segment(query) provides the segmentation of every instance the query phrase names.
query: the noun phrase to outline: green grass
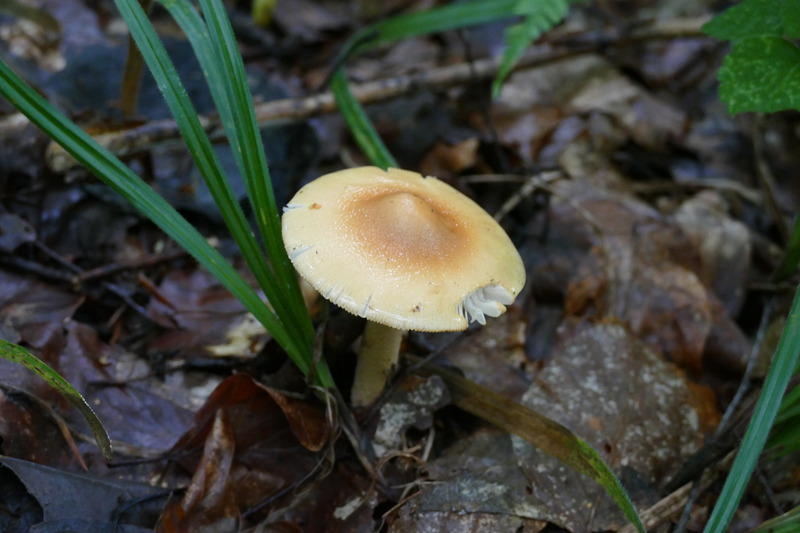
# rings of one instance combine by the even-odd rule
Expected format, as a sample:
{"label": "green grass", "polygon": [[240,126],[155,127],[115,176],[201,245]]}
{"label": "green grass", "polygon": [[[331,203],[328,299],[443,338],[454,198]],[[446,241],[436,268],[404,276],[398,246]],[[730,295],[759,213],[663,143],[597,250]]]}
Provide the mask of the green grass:
{"label": "green grass", "polygon": [[257,235],[245,217],[171,61],[147,17],[136,0],[117,0],[117,4],[182,133],[184,140],[208,186],[235,241],[269,303],[263,301],[253,287],[174,209],[120,161],[41,97],[4,63],[0,62],[0,94],[103,182],[116,191],[201,263],[262,323],[303,373],[313,376],[319,385],[332,388],[334,384],[324,361],[313,367],[313,330],[292,268],[282,244],[279,219],[259,130],[256,125],[250,93],[240,55],[222,4],[219,0],[201,2],[205,18],[201,18],[188,1],[163,2],[177,20],[188,28],[239,166],[246,181],[248,195],[257,223]]}
{"label": "green grass", "polygon": [[[795,1],[774,3],[768,0],[744,0],[714,18],[703,27],[710,36],[731,42],[731,49],[719,71],[720,97],[732,114],[748,111],[771,112],[787,109],[800,110],[800,50],[794,42],[800,35],[800,3]],[[767,458],[800,449],[800,390],[796,387],[786,395],[786,388],[793,375],[797,375],[800,348],[800,293],[798,289],[754,412],[734,462],[705,529],[709,533],[722,532],[726,530],[747,488],[753,471],[765,448],[771,451]],[[800,216],[797,216],[782,262],[772,277],[774,281],[784,281],[796,277],[800,258]],[[774,529],[792,531],[797,519],[797,512],[784,520],[791,522],[788,529]]]}

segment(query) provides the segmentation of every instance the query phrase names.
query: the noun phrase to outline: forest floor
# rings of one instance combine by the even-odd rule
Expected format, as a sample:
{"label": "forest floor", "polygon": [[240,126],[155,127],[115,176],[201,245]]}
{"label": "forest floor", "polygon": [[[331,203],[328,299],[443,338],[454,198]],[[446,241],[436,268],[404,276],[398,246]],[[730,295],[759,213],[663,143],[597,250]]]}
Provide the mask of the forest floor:
{"label": "forest floor", "polygon": [[[653,509],[653,531],[669,531],[687,507],[686,530],[701,531],[730,465],[725,453],[706,456],[705,443],[733,451],[779,335],[794,286],[769,284],[781,257],[791,216],[800,209],[798,113],[730,116],[718,98],[716,73],[729,46],[701,33],[717,2],[639,1],[578,4],[563,23],[532,46],[496,100],[489,91],[506,24],[494,24],[399,42],[351,61],[346,71],[383,139],[402,167],[438,177],[473,198],[500,221],[518,247],[527,271],[527,285],[505,315],[460,334],[410,333],[404,350],[458,370],[467,378],[562,423],[598,450],[619,476],[640,512]],[[600,487],[529,444],[452,405],[442,379],[402,371],[375,412],[354,413],[364,439],[372,439],[370,458],[342,430],[341,417],[309,392],[302,376],[268,334],[216,280],[146,220],[74,162],[0,97],[0,338],[25,346],[69,380],[90,402],[115,443],[114,461],[105,463],[79,413],[32,372],[0,359],[0,529],[5,532],[272,531],[278,532],[413,531],[601,531],[625,528],[626,519]],[[115,151],[237,265],[241,260],[189,156],[170,128],[168,111],[150,77],[145,77],[134,116],[123,116],[118,105],[128,37],[112,2],[105,0],[43,0],[27,3],[44,17],[23,19],[0,13],[0,57],[48,99],[93,134],[117,136]],[[325,96],[332,64],[344,41],[368,21],[434,5],[428,0],[397,0],[381,3],[314,0],[279,1],[269,28],[256,28],[245,11],[231,11],[262,119],[270,123],[263,135],[278,203],[283,206],[300,186],[328,171],[368,164]],[[790,456],[762,462],[729,531],[745,531],[800,504],[800,461]],[[342,392],[350,389],[361,320],[331,307],[310,291],[307,298],[316,324],[324,324],[324,353]],[[151,15],[200,113],[213,115],[213,106],[188,43],[163,9]],[[749,393],[723,431],[715,431],[754,356]],[[216,147],[239,194],[244,191],[228,146]],[[664,512],[652,507],[666,497],[677,503]],[[404,76],[414,80],[398,92],[389,89]],[[700,487],[687,506],[687,482]]]}

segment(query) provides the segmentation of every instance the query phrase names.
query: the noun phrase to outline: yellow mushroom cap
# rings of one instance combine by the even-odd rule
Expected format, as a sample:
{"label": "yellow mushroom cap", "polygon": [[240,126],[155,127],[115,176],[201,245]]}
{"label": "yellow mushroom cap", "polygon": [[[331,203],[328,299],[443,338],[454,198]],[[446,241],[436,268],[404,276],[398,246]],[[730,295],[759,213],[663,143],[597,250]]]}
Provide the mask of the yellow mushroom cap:
{"label": "yellow mushroom cap", "polygon": [[362,167],[326,174],[300,189],[284,210],[282,232],[288,254],[298,272],[328,300],[354,314],[397,329],[425,331],[452,331],[466,329],[469,318],[485,324],[484,315],[499,316],[516,297],[525,282],[525,272],[519,253],[502,228],[475,202],[437,178],[399,169],[382,170],[376,167]]}

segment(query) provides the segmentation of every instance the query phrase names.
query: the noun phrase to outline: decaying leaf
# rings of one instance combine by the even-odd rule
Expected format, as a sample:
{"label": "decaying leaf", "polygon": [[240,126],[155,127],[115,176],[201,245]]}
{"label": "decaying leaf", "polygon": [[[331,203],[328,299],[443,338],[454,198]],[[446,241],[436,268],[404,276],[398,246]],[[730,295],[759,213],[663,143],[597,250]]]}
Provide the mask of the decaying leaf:
{"label": "decaying leaf", "polygon": [[[139,532],[146,527],[151,529],[156,517],[153,507],[147,504],[154,500],[160,500],[160,495],[164,495],[163,489],[145,484],[104,478],[88,474],[74,473],[8,457],[1,457],[0,463],[15,474],[42,508],[41,524],[35,530],[52,530],[47,528],[61,522],[61,529],[56,527],[51,531],[95,531],[112,530],[117,524],[121,531]],[[71,529],[68,524],[79,524],[84,520],[83,529]]]}
{"label": "decaying leaf", "polygon": [[167,506],[162,514],[158,530],[163,533],[198,532],[233,531],[237,529],[240,518],[240,512],[231,485],[230,472],[235,452],[232,431],[223,411],[217,411],[211,430],[206,440],[199,466],[194,472],[192,480],[180,502],[173,502]]}
{"label": "decaying leaf", "polygon": [[158,298],[152,299],[148,310],[158,323],[166,325],[175,324],[172,328],[151,343],[151,349],[161,351],[180,349],[183,354],[223,356],[252,357],[262,349],[269,337],[266,331],[223,286],[204,270],[197,269],[190,272],[175,271],[167,275],[158,288]]}
{"label": "decaying leaf", "polygon": [[390,394],[388,400],[380,407],[377,426],[373,440],[376,456],[380,457],[389,452],[402,450],[406,430],[411,427],[419,429],[427,429],[432,426],[434,412],[449,403],[449,395],[446,387],[440,378],[436,377],[423,378],[415,376],[409,376]]}
{"label": "decaying leaf", "polygon": [[737,317],[743,303],[752,247],[748,229],[744,224],[731,218],[727,214],[728,207],[724,198],[717,192],[710,190],[700,193],[683,203],[673,216],[682,230],[689,238],[699,253],[701,265],[700,277],[704,284],[713,290],[715,294],[724,304],[729,316]]}
{"label": "decaying leaf", "polygon": [[[215,501],[227,508],[230,497],[242,513],[270,498],[300,485],[304,478],[314,471],[323,459],[311,450],[319,450],[327,440],[331,431],[323,410],[310,403],[286,398],[276,401],[276,397],[285,396],[278,392],[259,385],[246,375],[240,374],[223,380],[195,416],[195,425],[173,446],[173,452],[178,454],[180,463],[189,473],[206,468],[204,462],[224,454],[233,454],[227,478],[213,480],[224,495],[213,494]],[[206,483],[205,477],[196,481]],[[199,497],[192,504],[205,498]]]}
{"label": "decaying leaf", "polygon": [[[620,326],[602,325],[564,328],[553,358],[544,367],[522,400],[523,404],[565,425],[603,454],[631,492],[634,502],[641,505],[654,501],[653,487],[670,474],[671,468],[699,448],[706,432],[716,423],[717,417],[712,394],[689,383],[675,365],[665,362]],[[464,515],[490,513],[512,517],[553,522],[574,531],[616,528],[625,523],[625,518],[598,484],[570,469],[520,438],[484,430],[455,445],[426,466],[431,483],[421,484],[420,492],[401,515],[401,524],[425,523],[430,515],[437,520],[455,520]]]}
{"label": "decaying leaf", "polygon": [[[674,467],[699,448],[706,434],[718,420],[712,394],[689,383],[678,367],[665,362],[621,326],[601,324],[564,332],[553,359],[546,365],[522,400],[524,404],[566,425],[596,449],[605,451],[607,461],[620,473],[624,483],[631,490],[637,486],[624,480],[640,479],[639,486],[656,485],[668,477]],[[597,509],[586,509],[585,502],[605,502],[607,498],[598,487],[586,483],[574,472],[565,468],[520,439],[513,439],[514,449],[520,467],[531,482],[534,497],[549,502],[548,512],[558,517],[557,522],[578,530],[591,522],[596,530],[620,526],[618,511],[608,503],[600,504]],[[576,487],[571,494],[563,487]]]}

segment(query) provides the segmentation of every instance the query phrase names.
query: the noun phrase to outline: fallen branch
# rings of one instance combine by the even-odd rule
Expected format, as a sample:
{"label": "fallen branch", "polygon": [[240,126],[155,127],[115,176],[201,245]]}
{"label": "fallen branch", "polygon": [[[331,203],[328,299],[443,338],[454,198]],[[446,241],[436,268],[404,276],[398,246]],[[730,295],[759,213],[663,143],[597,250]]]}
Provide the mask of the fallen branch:
{"label": "fallen branch", "polygon": [[[581,55],[597,53],[602,47],[632,42],[702,36],[701,27],[707,18],[688,18],[653,23],[622,36],[615,29],[578,36],[566,36],[549,44],[536,45],[515,65],[514,70],[530,69]],[[407,94],[421,87],[443,89],[493,78],[501,61],[499,57],[451,65],[351,86],[353,95],[363,106]],[[123,158],[143,153],[155,144],[179,139],[180,133],[174,119],[149,122],[140,126],[118,131],[105,132],[93,137],[116,155]],[[272,127],[334,112],[338,108],[332,92],[323,92],[309,97],[280,99],[256,104],[255,111],[260,128]],[[51,143],[46,154],[48,167],[55,172],[63,172],[79,164],[56,143]],[[218,115],[200,116],[201,124],[213,141],[224,140],[224,133]]]}

